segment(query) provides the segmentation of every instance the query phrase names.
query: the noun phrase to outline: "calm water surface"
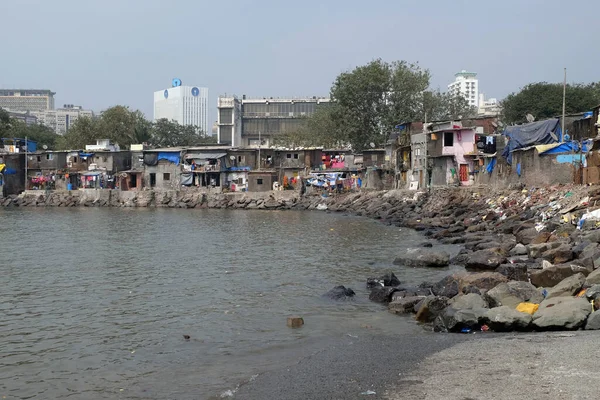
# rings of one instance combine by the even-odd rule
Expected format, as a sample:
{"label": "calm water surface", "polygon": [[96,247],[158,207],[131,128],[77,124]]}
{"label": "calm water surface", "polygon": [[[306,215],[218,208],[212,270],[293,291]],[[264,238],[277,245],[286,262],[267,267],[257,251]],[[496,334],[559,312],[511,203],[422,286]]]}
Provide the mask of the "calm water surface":
{"label": "calm water surface", "polygon": [[[316,212],[80,208],[76,209],[0,209],[0,397],[8,399],[188,399],[218,398],[234,391],[236,386],[263,371],[288,365],[329,338],[386,332],[401,335],[420,329],[409,319],[391,315],[380,305],[369,302],[364,280],[392,268],[403,282],[416,283],[448,274],[448,270],[404,269],[391,265],[396,253],[425,240],[410,230],[384,226],[373,220]],[[320,298],[323,293],[340,283],[351,287],[358,293],[354,302],[335,302]],[[294,331],[286,327],[286,316],[302,314],[307,325]]]}

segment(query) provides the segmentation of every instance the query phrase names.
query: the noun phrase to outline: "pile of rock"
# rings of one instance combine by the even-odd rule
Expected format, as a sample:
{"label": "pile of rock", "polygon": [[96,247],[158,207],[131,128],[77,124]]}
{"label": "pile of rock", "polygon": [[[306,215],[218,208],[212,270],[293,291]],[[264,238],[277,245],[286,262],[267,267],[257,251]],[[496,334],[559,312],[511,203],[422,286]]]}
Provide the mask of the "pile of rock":
{"label": "pile of rock", "polygon": [[[466,332],[491,330],[499,332],[520,331],[573,330],[582,328],[589,329],[600,329],[600,297],[600,269],[587,274],[577,271],[550,287],[538,286],[526,281],[509,280],[506,276],[496,272],[459,273],[447,276],[435,284],[424,283],[418,287],[403,287],[397,279],[392,281],[383,277],[377,280],[369,279],[366,284],[372,290],[370,299],[387,304],[389,311],[395,314],[413,314],[420,323],[432,324],[433,331],[444,332]],[[373,286],[373,281],[383,282]]]}

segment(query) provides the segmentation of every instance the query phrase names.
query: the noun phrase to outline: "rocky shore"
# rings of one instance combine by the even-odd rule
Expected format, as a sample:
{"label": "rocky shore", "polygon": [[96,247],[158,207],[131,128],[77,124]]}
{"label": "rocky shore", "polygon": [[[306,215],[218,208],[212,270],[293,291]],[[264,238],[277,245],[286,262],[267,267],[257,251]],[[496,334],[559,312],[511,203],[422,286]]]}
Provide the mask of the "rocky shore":
{"label": "rocky shore", "polygon": [[398,314],[414,314],[418,321],[432,324],[435,331],[468,332],[479,330],[502,331],[600,329],[600,269],[600,210],[600,188],[583,186],[553,186],[544,188],[514,188],[510,190],[494,191],[488,187],[442,188],[426,192],[394,191],[381,192],[371,191],[324,196],[316,194],[302,196],[296,191],[257,193],[227,193],[188,191],[152,191],[124,192],[116,190],[87,190],[44,193],[30,192],[4,199],[1,204],[5,207],[72,207],[76,206],[206,208],[281,210],[315,210],[344,213],[377,219],[386,224],[412,228],[442,244],[457,244],[464,247],[454,259],[435,248],[431,241],[418,248],[400,249],[395,264],[400,268],[438,268],[450,265],[464,265],[466,272],[448,276],[439,282],[424,282],[418,287],[406,287],[390,278],[370,278],[371,300],[387,304],[391,312]]}

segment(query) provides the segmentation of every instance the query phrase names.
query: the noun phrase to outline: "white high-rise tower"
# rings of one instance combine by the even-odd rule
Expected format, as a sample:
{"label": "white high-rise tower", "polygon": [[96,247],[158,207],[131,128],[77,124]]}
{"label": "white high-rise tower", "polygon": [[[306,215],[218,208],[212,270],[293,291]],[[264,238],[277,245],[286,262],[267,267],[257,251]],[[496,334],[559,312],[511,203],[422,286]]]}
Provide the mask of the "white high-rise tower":
{"label": "white high-rise tower", "polygon": [[154,92],[154,121],[165,118],[169,120],[174,120],[183,125],[191,125],[199,127],[205,134],[210,135],[208,109],[208,89],[203,87],[189,86],[182,86],[180,79],[173,79],[173,85],[171,88]]}
{"label": "white high-rise tower", "polygon": [[467,72],[465,69],[460,72],[455,74],[455,81],[447,86],[450,94],[455,95],[461,94],[468,102],[471,107],[479,107],[479,91],[477,73],[471,72]]}

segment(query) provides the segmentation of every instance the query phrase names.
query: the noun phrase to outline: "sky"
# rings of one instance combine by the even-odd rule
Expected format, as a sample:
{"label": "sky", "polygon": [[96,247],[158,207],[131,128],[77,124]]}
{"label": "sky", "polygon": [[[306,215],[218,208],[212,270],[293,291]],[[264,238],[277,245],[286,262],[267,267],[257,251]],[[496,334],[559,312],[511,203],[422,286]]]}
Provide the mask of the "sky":
{"label": "sky", "polygon": [[338,74],[378,58],[388,61],[405,60],[429,69],[432,75],[431,88],[445,90],[456,72],[464,69],[478,73],[480,93],[501,99],[530,82],[562,82],[565,66],[569,82],[599,82],[600,52],[595,49],[595,38],[600,37],[600,26],[594,18],[600,14],[600,0],[505,0],[501,1],[433,0],[412,1],[404,0],[302,0],[298,1],[252,0],[78,0],[0,0],[3,36],[0,54],[0,88],[25,88],[50,89],[56,92],[56,105],[77,104],[97,112],[118,104],[141,110],[151,120],[153,107],[153,92],[170,87],[172,78],[180,78],[184,85],[209,87],[211,118],[216,120],[216,104],[218,95],[231,94],[258,97],[327,96],[332,83]]}

